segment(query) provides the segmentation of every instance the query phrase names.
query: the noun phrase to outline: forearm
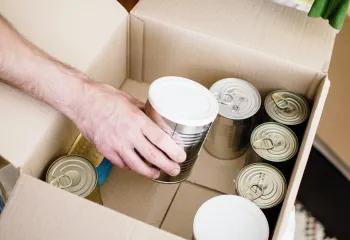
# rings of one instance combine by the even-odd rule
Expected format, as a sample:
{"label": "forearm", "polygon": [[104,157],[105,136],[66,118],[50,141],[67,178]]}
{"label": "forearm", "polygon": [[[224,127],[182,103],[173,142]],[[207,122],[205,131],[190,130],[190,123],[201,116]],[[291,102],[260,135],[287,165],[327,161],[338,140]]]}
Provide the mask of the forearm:
{"label": "forearm", "polygon": [[79,108],[77,100],[83,95],[89,83],[84,75],[72,68],[63,64],[49,56],[44,52],[33,45],[17,33],[10,24],[7,23],[5,19],[0,16],[0,79],[6,83],[20,89],[34,97],[43,101],[65,114],[72,119],[75,118],[76,108]]}

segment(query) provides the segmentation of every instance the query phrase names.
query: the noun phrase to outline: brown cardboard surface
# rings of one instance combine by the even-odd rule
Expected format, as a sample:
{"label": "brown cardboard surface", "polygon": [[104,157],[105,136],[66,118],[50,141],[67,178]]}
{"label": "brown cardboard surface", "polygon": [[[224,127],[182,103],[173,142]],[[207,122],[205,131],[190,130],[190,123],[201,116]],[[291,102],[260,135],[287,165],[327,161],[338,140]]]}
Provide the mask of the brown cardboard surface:
{"label": "brown cardboard surface", "polygon": [[178,191],[171,205],[167,215],[161,227],[163,229],[169,232],[177,235],[187,239],[191,239],[193,230],[193,222],[195,214],[201,205],[206,201],[216,196],[220,195],[220,193],[197,185],[186,182],[182,182],[180,186]]}
{"label": "brown cardboard surface", "polygon": [[[81,70],[97,80],[119,87],[127,75],[127,39],[128,13],[120,4],[113,0],[96,1],[92,0],[80,0],[76,1],[64,0],[60,1],[48,0],[35,0],[30,2],[21,0],[6,0],[0,2],[1,13],[28,39],[53,56]],[[42,171],[42,167],[46,162],[64,154],[68,149],[77,134],[75,126],[67,119],[48,106],[20,92],[0,83],[0,110],[1,114],[0,123],[0,154],[17,167],[24,167],[27,172],[38,177]]]}
{"label": "brown cardboard surface", "polygon": [[329,76],[332,81],[332,86],[330,89],[329,96],[326,102],[324,111],[317,134],[320,139],[340,158],[349,171],[350,169],[350,152],[349,143],[350,124],[349,126],[350,118],[350,110],[348,106],[350,102],[350,96],[349,92],[350,88],[350,73],[349,69],[350,57],[350,18],[346,18],[342,29],[338,35],[335,43],[334,50],[329,71]]}
{"label": "brown cardboard surface", "polygon": [[26,239],[45,240],[49,239],[54,240],[75,240],[79,239],[90,240],[102,239],[111,240],[119,239],[132,240],[160,240],[167,239],[180,240],[181,238],[146,224],[74,195],[64,191],[24,174],[19,179],[9,201],[0,218],[0,240],[21,240]]}
{"label": "brown cardboard surface", "polygon": [[[310,19],[294,10],[260,0],[234,1],[224,0],[184,1],[143,0],[137,5],[130,22],[130,74],[149,83],[155,79],[167,75],[176,75],[190,78],[208,87],[214,82],[225,77],[238,77],[248,80],[264,94],[279,87],[305,94],[310,99],[315,99],[313,110],[275,233],[273,239],[279,239],[288,218],[289,211],[294,202],[327,94],[329,86],[329,80],[323,81],[334,41],[334,31],[322,20]],[[145,224],[55,188],[22,173],[11,199],[0,220],[0,239],[8,240],[27,239],[95,239],[99,237],[106,239],[180,239]],[[113,0],[100,1],[53,1],[35,0],[38,5],[31,3],[19,5],[19,1],[6,0],[4,4],[7,15],[14,19],[19,29],[25,28],[26,18],[31,17],[31,27],[25,33],[32,36],[31,40],[52,54],[59,54],[53,48],[57,42],[41,37],[40,33],[57,28],[59,41],[71,33],[73,46],[89,33],[98,32],[87,43],[93,46],[81,61],[74,51],[63,51],[65,47],[56,47],[64,52],[56,56],[104,81],[112,81],[117,87],[122,76],[125,76],[127,49],[118,49],[127,46],[125,34],[127,13]],[[0,85],[0,112],[6,113],[0,120],[0,154],[33,176],[39,176],[47,162],[70,145],[76,133],[74,126],[50,108],[4,85]],[[200,203],[220,193],[200,186],[196,186],[189,182],[182,183],[167,215],[166,211],[176,191],[177,185],[159,187],[133,174],[115,170],[101,192],[107,206],[157,226],[165,215],[162,228],[187,237],[191,237],[193,216]],[[189,180],[205,187],[230,192],[235,167],[233,162],[224,163],[212,158],[204,151]],[[147,98],[148,84],[127,79],[121,88],[143,101]],[[78,23],[91,24],[88,33],[85,28],[73,33],[69,24],[75,27]],[[23,7],[27,7],[22,19],[17,12]],[[79,19],[73,12],[84,12]],[[90,16],[91,12],[98,14],[101,18]],[[31,224],[34,215],[36,219],[35,224]],[[58,140],[53,139],[58,135],[62,137]],[[13,11],[12,6],[20,7]],[[104,30],[95,30],[101,26]],[[223,175],[214,174],[222,171]],[[45,21],[47,15],[50,20]]]}
{"label": "brown cardboard surface", "polygon": [[319,87],[313,106],[308,124],[304,135],[293,171],[286,194],[275,231],[273,236],[273,240],[281,239],[282,235],[288,221],[288,214],[292,211],[297,195],[298,191],[302,178],[308,159],[311,150],[318,126],[322,113],[329,89],[330,85],[328,78],[324,78]]}
{"label": "brown cardboard surface", "polygon": [[[283,79],[287,84],[294,79],[303,80],[303,88],[307,89],[317,73],[327,71],[335,36],[335,32],[323,20],[308,18],[306,14],[296,10],[266,1],[240,1],[218,0],[193,1],[189,4],[187,0],[170,1],[141,1],[132,12],[132,17],[143,20],[130,23],[143,25],[143,52],[142,79],[135,79],[150,82],[159,77],[166,75],[174,75],[188,77],[197,81],[208,87],[216,80],[230,76],[234,76],[253,81],[256,74],[260,74],[266,86],[278,79]],[[140,72],[140,69],[131,69],[131,76],[141,76],[132,72]],[[131,37],[139,34],[131,29]],[[132,57],[131,65],[135,60]],[[251,66],[255,66],[253,72]],[[292,90],[293,85],[289,85]]]}
{"label": "brown cardboard surface", "polygon": [[218,159],[212,156],[203,148],[197,161],[192,171],[191,175],[187,181],[207,187],[224,193],[231,194],[235,194],[235,184],[234,180],[240,171],[243,167],[245,162],[245,154],[237,159],[231,160],[224,160]]}
{"label": "brown cardboard surface", "polygon": [[146,102],[148,95],[148,91],[150,84],[148,83],[144,83],[130,79],[128,79],[122,84],[121,89],[122,90],[133,96],[139,100],[143,102]]}
{"label": "brown cardboard surface", "polygon": [[159,227],[178,188],[179,184],[173,184],[169,185],[165,184],[160,184],[147,179],[133,172],[125,170],[121,170],[117,168],[113,168],[112,173],[101,188],[101,193],[104,204],[107,207],[154,226]]}

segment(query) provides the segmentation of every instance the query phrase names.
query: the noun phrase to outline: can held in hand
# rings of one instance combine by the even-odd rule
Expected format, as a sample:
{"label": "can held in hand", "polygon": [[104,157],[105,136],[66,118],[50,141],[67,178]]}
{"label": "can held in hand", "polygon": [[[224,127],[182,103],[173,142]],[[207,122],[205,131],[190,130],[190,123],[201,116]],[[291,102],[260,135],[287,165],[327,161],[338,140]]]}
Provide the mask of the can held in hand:
{"label": "can held in hand", "polygon": [[193,230],[193,240],[230,240],[234,239],[241,240],[254,240],[258,239],[263,240],[267,240],[269,236],[269,227],[267,219],[261,209],[250,201],[242,197],[233,195],[222,195],[210,199],[201,205],[194,217]]}
{"label": "can held in hand", "polygon": [[204,146],[209,153],[215,157],[222,159],[234,159],[243,155],[248,148],[250,135],[256,121],[255,116],[259,110],[261,105],[261,97],[257,89],[253,85],[246,81],[234,78],[228,78],[219,81],[212,85],[210,90],[216,97],[219,104],[219,114],[213,124],[210,132]]}
{"label": "can held in hand", "polygon": [[64,190],[97,203],[103,205],[102,200],[97,182],[97,178],[98,179],[96,170],[93,164],[88,160],[80,156],[71,155],[60,158],[53,162],[49,168],[46,175],[46,182]]}
{"label": "can held in hand", "polygon": [[113,165],[113,164],[100,153],[95,146],[88,141],[82,134],[79,134],[78,136],[72,145],[68,152],[68,155],[78,155],[83,157],[89,160],[95,167],[97,172],[98,178],[98,184],[101,185],[103,184],[109,175],[112,169]]}
{"label": "can held in hand", "polygon": [[246,165],[252,163],[260,162],[264,162],[272,165],[276,167],[286,174],[291,171],[292,166],[291,166],[293,162],[289,161],[297,154],[299,147],[299,143],[297,137],[293,131],[289,128],[281,124],[274,122],[269,122],[261,124],[254,129],[251,135],[250,140],[250,148],[247,153],[245,161]]}
{"label": "can held in hand", "polygon": [[236,191],[237,195],[241,196],[253,202],[262,209],[267,209],[272,208],[276,206],[281,203],[285,196],[287,188],[286,180],[281,172],[276,168],[268,164],[262,163],[256,163],[245,166],[240,172],[237,177],[236,182]]}
{"label": "can held in hand", "polygon": [[145,112],[160,128],[172,137],[179,145],[183,147],[187,155],[186,160],[180,164],[180,173],[176,176],[171,176],[160,170],[160,177],[154,181],[165,183],[177,183],[186,180],[189,176],[202,147],[212,123],[216,117],[218,112],[218,104],[215,98],[208,89],[198,83],[188,79],[179,77],[163,77],[153,82],[150,87],[149,91],[148,100],[145,107]]}
{"label": "can held in hand", "polygon": [[282,90],[277,90],[270,93],[265,99],[264,104],[265,110],[267,114],[268,121],[274,121],[286,125],[290,127],[295,131],[298,136],[302,137],[305,127],[306,121],[310,115],[310,108],[308,103],[306,99],[302,96],[296,93],[290,91]]}

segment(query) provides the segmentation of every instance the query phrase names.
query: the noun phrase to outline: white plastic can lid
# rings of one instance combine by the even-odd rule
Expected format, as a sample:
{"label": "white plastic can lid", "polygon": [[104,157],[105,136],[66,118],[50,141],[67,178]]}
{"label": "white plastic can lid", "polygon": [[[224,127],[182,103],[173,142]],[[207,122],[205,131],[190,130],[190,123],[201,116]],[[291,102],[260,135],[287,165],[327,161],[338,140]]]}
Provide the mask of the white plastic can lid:
{"label": "white plastic can lid", "polygon": [[148,99],[153,108],[161,115],[167,119],[175,123],[187,126],[202,126],[210,123],[214,121],[219,111],[217,100],[209,90],[200,84],[191,80],[185,78],[172,76],[163,77],[156,80],[152,83],[149,90]]}
{"label": "white plastic can lid", "polygon": [[195,216],[193,228],[194,236],[196,240],[210,240],[214,239],[227,240],[235,239],[244,240],[267,240],[269,236],[269,228],[267,220],[260,208],[250,201],[242,197],[234,195],[221,195],[208,200],[200,207]]}

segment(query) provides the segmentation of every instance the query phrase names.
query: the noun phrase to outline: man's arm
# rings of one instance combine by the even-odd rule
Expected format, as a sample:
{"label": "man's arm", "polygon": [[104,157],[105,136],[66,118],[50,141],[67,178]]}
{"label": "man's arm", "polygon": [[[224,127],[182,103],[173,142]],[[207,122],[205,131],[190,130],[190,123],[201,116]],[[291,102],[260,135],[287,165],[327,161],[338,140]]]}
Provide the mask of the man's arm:
{"label": "man's arm", "polygon": [[149,167],[135,154],[135,149],[140,153],[150,162],[172,175],[176,175],[180,172],[177,162],[185,161],[185,152],[174,141],[150,120],[140,109],[143,104],[127,94],[110,86],[90,81],[85,75],[73,68],[58,61],[41,50],[22,37],[4,18],[0,16],[0,79],[4,82],[25,92],[38,99],[47,103],[70,118],[84,135],[99,149],[101,153],[119,167],[127,167],[151,178],[156,178],[160,175],[158,170]]}

